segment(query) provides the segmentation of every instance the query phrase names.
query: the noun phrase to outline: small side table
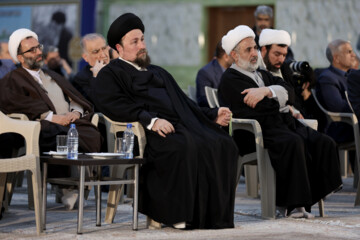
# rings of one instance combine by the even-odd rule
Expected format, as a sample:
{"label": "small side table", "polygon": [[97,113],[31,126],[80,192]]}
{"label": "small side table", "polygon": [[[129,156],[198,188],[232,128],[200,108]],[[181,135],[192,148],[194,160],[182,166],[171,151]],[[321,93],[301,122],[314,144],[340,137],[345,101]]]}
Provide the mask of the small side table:
{"label": "small side table", "polygon": [[[96,226],[101,226],[101,194],[100,185],[134,184],[133,219],[133,230],[137,230],[138,226],[138,193],[139,171],[139,166],[147,161],[142,158],[124,159],[117,157],[106,158],[102,159],[94,158],[91,156],[80,154],[76,160],[58,156],[41,156],[40,160],[43,165],[43,200],[42,204],[43,224],[43,229],[46,230],[46,217],[47,195],[47,182],[68,185],[78,185],[79,195],[78,218],[77,234],[82,234],[83,222],[84,191],[84,186],[95,186],[96,194]],[[110,177],[103,178],[101,175],[100,167],[106,165],[118,165],[120,164],[129,164],[134,165],[134,178],[131,179],[108,178]],[[76,166],[80,167],[80,174],[79,179],[69,178],[47,178],[47,172],[48,164],[72,166]],[[85,166],[98,166],[98,170],[97,179],[85,180]]]}

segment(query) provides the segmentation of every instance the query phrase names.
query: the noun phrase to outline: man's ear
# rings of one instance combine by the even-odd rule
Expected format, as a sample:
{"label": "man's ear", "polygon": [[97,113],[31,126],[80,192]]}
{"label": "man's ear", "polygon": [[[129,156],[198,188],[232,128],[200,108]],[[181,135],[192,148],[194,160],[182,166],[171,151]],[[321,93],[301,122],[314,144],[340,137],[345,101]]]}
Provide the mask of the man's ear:
{"label": "man's ear", "polygon": [[89,63],[89,54],[84,52],[83,54],[82,52],[82,57],[85,61],[85,62]]}
{"label": "man's ear", "polygon": [[122,48],[121,43],[120,45],[119,43],[115,45],[117,51],[120,57],[124,56],[123,55],[123,46]]}
{"label": "man's ear", "polygon": [[17,56],[18,61],[22,64],[24,62],[24,58],[23,55],[19,54]]}
{"label": "man's ear", "polygon": [[230,55],[235,62],[237,62],[238,58],[237,54],[233,49],[230,53]]}

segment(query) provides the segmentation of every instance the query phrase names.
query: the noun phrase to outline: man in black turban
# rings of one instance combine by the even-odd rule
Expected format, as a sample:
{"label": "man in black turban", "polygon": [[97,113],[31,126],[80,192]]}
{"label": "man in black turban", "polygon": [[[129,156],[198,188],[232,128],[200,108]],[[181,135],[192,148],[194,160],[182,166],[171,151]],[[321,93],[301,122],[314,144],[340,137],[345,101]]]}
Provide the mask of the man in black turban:
{"label": "man in black turban", "polygon": [[94,82],[95,106],[107,116],[116,121],[127,122],[139,121],[145,129],[147,140],[145,152],[147,163],[142,166],[140,174],[139,211],[158,222],[177,227],[204,228],[213,229],[234,227],[233,220],[237,162],[238,150],[232,139],[220,126],[227,126],[230,120],[231,113],[228,108],[200,108],[184,94],[170,74],[161,67],[150,65],[150,59],[147,52],[144,37],[144,26],[140,18],[129,12],[116,19],[111,25],[107,36],[109,45],[119,52],[119,59],[113,60],[100,71]]}

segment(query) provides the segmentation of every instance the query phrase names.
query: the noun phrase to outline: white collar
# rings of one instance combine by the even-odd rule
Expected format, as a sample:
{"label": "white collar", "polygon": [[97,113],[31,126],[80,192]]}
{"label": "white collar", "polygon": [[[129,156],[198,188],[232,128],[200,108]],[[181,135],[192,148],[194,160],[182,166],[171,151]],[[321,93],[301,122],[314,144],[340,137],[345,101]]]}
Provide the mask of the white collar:
{"label": "white collar", "polygon": [[40,77],[40,73],[41,69],[37,70],[31,70],[24,67],[23,67],[26,71],[36,79],[37,79],[37,80],[40,84],[44,84],[43,83]]}
{"label": "white collar", "polygon": [[147,71],[147,69],[146,68],[142,68],[136,64],[132,62],[126,60],[120,57],[119,58],[119,59],[131,65],[137,69],[139,71]]}

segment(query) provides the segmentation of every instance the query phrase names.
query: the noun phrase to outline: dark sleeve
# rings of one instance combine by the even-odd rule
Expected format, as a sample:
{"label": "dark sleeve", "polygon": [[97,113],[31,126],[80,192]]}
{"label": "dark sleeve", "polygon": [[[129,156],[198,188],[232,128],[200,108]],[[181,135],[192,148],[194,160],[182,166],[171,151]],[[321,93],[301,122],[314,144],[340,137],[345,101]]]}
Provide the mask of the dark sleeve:
{"label": "dark sleeve", "polygon": [[[288,94],[288,99],[287,104],[290,105],[294,105],[295,99],[295,93],[294,89],[291,84],[288,83],[281,78],[276,76],[273,76],[270,72],[266,71],[260,71],[263,77],[263,79],[267,79],[265,80],[265,85],[268,86],[275,85],[279,85],[283,87],[287,90]],[[268,85],[266,82],[269,82]]]}
{"label": "dark sleeve", "polygon": [[151,113],[147,111],[144,103],[136,103],[135,93],[131,89],[131,79],[129,74],[119,68],[113,69],[114,67],[110,68],[109,65],[102,69],[94,80],[92,86],[93,86],[95,106],[103,113],[114,121],[127,121],[125,122],[140,121],[145,126],[149,125],[152,118],[156,117],[156,113]]}
{"label": "dark sleeve", "polygon": [[360,70],[356,70],[358,71],[353,71],[348,77],[348,93],[349,99],[351,103],[353,109],[359,120],[360,114]]}
{"label": "dark sleeve", "polygon": [[244,97],[247,95],[241,94],[242,90],[255,87],[242,79],[236,78],[236,75],[232,74],[231,76],[227,70],[223,75],[218,91],[219,97],[220,105],[223,106],[229,107],[232,112],[234,117],[241,118],[249,118],[251,119],[260,117],[267,114],[278,114],[279,110],[279,105],[277,101],[266,97],[257,104],[255,108],[250,107],[244,103]]}
{"label": "dark sleeve", "polygon": [[319,94],[319,97],[322,101],[326,109],[333,112],[351,112],[351,110],[344,95],[342,92],[339,82],[328,74],[325,73],[320,75],[318,80],[317,89],[317,94]]}
{"label": "dark sleeve", "polygon": [[202,107],[200,108],[202,112],[202,113],[206,115],[210,120],[215,120],[218,114],[218,109],[220,108],[214,108]]}
{"label": "dark sleeve", "polygon": [[200,107],[209,107],[206,96],[205,91],[205,86],[207,86],[212,87],[212,83],[207,73],[204,69],[200,69],[197,75],[196,80],[196,94],[197,102]]}
{"label": "dark sleeve", "polygon": [[78,74],[74,76],[71,82],[72,84],[87,100],[92,101],[92,100],[90,97],[91,94],[89,93],[91,92],[90,81],[94,78],[92,77],[91,77],[92,79],[85,79],[84,76],[83,76],[78,73]]}

